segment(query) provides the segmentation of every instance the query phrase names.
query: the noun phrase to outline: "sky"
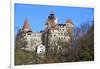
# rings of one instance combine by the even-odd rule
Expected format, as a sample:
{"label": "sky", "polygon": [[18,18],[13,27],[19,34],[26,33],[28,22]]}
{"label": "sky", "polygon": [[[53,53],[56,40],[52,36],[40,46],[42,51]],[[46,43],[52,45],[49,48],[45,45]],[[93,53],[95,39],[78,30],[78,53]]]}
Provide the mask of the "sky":
{"label": "sky", "polygon": [[75,26],[78,27],[83,23],[89,21],[90,23],[93,19],[94,13],[94,9],[92,8],[88,8],[76,7],[62,6],[58,6],[42,5],[26,4],[20,4],[16,3],[14,6],[14,29],[15,33],[17,32],[18,28],[22,28],[24,23],[25,19],[28,18],[30,25],[32,31],[35,32],[39,32],[40,30],[44,30],[45,26],[45,24],[49,15],[52,11],[54,12],[56,17],[57,17],[60,24],[64,24],[65,23],[67,19],[71,19]]}

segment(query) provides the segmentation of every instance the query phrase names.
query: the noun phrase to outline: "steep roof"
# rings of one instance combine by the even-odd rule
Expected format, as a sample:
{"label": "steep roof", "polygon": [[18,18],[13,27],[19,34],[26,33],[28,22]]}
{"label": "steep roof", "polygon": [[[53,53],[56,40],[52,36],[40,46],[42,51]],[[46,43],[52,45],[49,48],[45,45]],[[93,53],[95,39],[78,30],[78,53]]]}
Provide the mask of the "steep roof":
{"label": "steep roof", "polygon": [[70,20],[72,19],[67,19],[66,23],[70,23],[74,25],[72,21]]}
{"label": "steep roof", "polygon": [[31,31],[30,25],[28,19],[29,18],[26,18],[23,26],[23,30],[26,29],[28,29],[28,31]]}
{"label": "steep roof", "polygon": [[59,26],[65,26],[67,24],[56,24]]}

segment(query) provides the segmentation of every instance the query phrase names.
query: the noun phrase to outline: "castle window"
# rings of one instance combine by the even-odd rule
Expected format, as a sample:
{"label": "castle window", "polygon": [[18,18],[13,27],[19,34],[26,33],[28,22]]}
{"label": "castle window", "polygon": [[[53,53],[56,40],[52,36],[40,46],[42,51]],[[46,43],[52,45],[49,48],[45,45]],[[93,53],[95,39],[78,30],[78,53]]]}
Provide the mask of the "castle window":
{"label": "castle window", "polygon": [[60,41],[60,36],[59,39]]}
{"label": "castle window", "polygon": [[62,29],[63,31],[65,30],[63,29]]}
{"label": "castle window", "polygon": [[62,48],[59,47],[58,50],[60,51]]}

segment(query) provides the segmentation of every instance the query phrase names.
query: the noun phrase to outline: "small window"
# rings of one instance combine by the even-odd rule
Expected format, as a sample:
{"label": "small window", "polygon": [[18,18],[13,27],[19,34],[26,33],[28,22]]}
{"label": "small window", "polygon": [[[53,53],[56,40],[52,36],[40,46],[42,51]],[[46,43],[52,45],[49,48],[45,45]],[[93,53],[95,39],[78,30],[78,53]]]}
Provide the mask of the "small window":
{"label": "small window", "polygon": [[59,39],[60,41],[60,36]]}
{"label": "small window", "polygon": [[61,50],[60,46],[59,49],[60,50]]}

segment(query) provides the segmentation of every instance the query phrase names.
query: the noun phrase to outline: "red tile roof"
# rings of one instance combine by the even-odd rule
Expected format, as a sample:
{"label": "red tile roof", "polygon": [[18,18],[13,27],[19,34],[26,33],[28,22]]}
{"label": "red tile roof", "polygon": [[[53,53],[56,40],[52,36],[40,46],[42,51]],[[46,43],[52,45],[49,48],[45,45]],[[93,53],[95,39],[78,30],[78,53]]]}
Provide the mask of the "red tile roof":
{"label": "red tile roof", "polygon": [[26,18],[23,26],[23,30],[26,29],[30,29],[27,31],[31,31],[31,29],[29,23],[28,18]]}

